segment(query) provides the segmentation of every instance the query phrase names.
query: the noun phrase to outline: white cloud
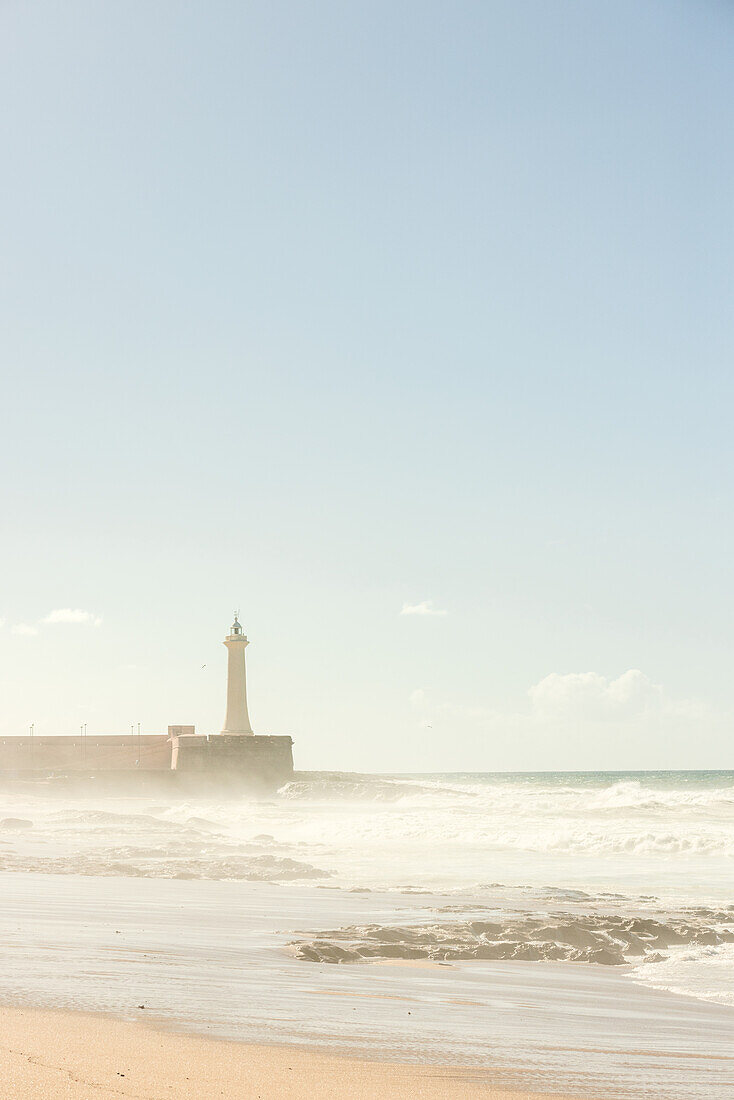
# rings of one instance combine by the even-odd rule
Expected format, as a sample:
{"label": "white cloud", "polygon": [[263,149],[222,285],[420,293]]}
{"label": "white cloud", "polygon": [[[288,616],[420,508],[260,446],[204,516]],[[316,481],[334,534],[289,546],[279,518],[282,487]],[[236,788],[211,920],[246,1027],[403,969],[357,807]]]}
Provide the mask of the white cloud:
{"label": "white cloud", "polygon": [[614,679],[592,672],[561,674],[551,673],[528,690],[535,716],[540,718],[583,719],[590,721],[625,720],[661,712],[666,705],[662,688],[638,669],[631,669]]}
{"label": "white cloud", "polygon": [[90,612],[80,609],[62,608],[53,610],[41,621],[46,624],[91,624],[98,627],[102,623],[102,618],[94,615]]}
{"label": "white cloud", "polygon": [[427,713],[447,721],[472,724],[493,731],[523,730],[527,732],[541,730],[556,733],[577,725],[584,728],[613,722],[618,728],[640,729],[649,726],[656,727],[662,724],[699,723],[716,717],[704,703],[668,695],[663,688],[638,669],[630,669],[614,679],[596,672],[551,673],[528,690],[525,705],[495,708],[474,700],[432,700],[423,689],[416,689],[409,696],[409,704],[419,715]]}
{"label": "white cloud", "polygon": [[700,748],[729,735],[734,715],[705,701],[674,695],[641,671],[633,668],[617,676],[592,672],[551,673],[518,695],[510,689],[503,698],[455,696],[435,698],[430,685],[426,690],[406,688],[406,701],[409,706],[409,726],[426,730],[426,745],[437,745],[440,738],[476,753],[477,770],[519,769],[598,768],[690,766]]}
{"label": "white cloud", "polygon": [[17,635],[26,636],[32,636],[38,634],[38,629],[34,626],[22,623],[12,626],[12,632]]}
{"label": "white cloud", "polygon": [[433,608],[433,601],[428,600],[415,605],[404,603],[399,615],[443,616],[447,614],[446,610],[441,610]]}

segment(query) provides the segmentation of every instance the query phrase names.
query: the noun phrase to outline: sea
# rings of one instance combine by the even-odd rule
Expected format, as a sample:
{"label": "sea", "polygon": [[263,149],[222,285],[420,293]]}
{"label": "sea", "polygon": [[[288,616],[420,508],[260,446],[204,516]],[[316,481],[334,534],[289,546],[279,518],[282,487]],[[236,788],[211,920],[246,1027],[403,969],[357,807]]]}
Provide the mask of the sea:
{"label": "sea", "polygon": [[616,1095],[691,1098],[734,1096],[734,771],[651,772],[461,773],[397,775],[304,772],[267,798],[77,798],[32,786],[7,788],[0,797],[0,999],[101,1011],[231,1038],[332,1045],[370,1056],[474,1064],[491,1058],[535,1087],[610,1087]]}

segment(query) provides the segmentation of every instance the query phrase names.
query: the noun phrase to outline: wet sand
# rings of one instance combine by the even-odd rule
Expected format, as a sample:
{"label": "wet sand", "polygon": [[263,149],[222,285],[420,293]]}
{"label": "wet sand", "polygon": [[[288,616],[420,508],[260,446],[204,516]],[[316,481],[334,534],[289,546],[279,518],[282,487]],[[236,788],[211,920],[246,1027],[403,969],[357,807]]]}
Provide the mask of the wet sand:
{"label": "wet sand", "polygon": [[[30,1009],[0,1008],[0,1072],[3,1100],[120,1100],[129,1096],[130,1100],[250,1100],[311,1100],[315,1097],[337,1100],[348,1096],[357,1100],[430,1100],[488,1098],[495,1100],[541,1100],[537,1094],[514,1088],[508,1075],[483,1068],[382,1063],[287,1047],[236,1043],[173,1033],[149,1026],[80,1013]],[[544,1093],[544,1100],[571,1100],[556,1094]]]}
{"label": "wet sand", "polygon": [[[53,1021],[72,1020],[65,1034],[71,1043],[82,1013],[92,1013],[98,1048],[125,1053],[125,1064],[111,1065],[103,1083],[93,1059],[73,1070],[78,1079],[120,1086],[132,1071],[154,1073],[160,1051],[177,1074],[181,1064],[205,1066],[214,1042],[220,1053],[210,1059],[214,1075],[237,1060],[243,1098],[278,1095],[251,1076],[264,1064],[268,1074],[283,1074],[278,1086],[287,1089],[291,1072],[282,1058],[291,1050],[299,1051],[296,1087],[314,1071],[336,1082],[333,1095],[399,1095],[407,1079],[407,1095],[491,1095],[490,1086],[522,1097],[535,1093],[664,1100],[714,1100],[734,1094],[734,1060],[731,1055],[733,1008],[661,991],[632,982],[628,967],[562,962],[476,961],[336,965],[298,960],[287,945],[317,930],[368,924],[424,925],[427,912],[440,913],[450,897],[424,894],[418,900],[376,890],[366,895],[266,883],[169,881],[0,872],[0,1003],[25,1011],[49,1010]],[[27,1047],[37,1031],[36,1024],[16,1032],[15,1079],[0,1066],[0,1100],[6,1100],[5,1081],[17,1081],[15,1096],[52,1097],[50,1082],[27,1087],[17,1075],[22,1051],[48,1066],[51,1046]],[[170,1082],[140,1081],[136,1097],[204,1095],[202,1079],[187,1072]],[[156,1040],[142,1061],[130,1036],[150,1031]],[[282,1091],[283,1096],[320,1095],[324,1087],[310,1091]],[[100,1092],[71,1092],[72,1081],[63,1097],[95,1096]],[[92,1045],[83,1042],[78,1055],[88,1059]],[[226,1080],[211,1096],[228,1096]],[[110,1039],[118,1025],[127,1039]]]}

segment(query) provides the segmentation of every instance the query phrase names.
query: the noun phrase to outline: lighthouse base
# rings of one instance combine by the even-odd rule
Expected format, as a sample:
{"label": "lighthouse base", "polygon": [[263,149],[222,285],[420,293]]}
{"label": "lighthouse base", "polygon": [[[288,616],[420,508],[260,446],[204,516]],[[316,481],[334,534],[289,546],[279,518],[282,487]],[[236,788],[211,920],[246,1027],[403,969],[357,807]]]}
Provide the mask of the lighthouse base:
{"label": "lighthouse base", "polygon": [[221,734],[209,736],[192,734],[172,737],[171,767],[186,786],[205,786],[217,789],[269,790],[274,791],[293,777],[292,737],[284,736],[257,735],[245,736]]}

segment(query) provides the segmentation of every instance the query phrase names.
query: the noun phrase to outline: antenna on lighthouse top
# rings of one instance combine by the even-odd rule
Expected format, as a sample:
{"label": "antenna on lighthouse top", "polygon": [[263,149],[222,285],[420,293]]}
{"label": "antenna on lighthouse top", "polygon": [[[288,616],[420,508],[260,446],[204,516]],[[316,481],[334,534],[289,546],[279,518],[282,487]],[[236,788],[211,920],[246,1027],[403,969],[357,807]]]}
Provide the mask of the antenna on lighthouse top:
{"label": "antenna on lighthouse top", "polygon": [[239,609],[237,609],[234,618],[234,622],[231,629],[233,634],[242,634],[242,629],[241,625],[238,620],[239,614]]}

